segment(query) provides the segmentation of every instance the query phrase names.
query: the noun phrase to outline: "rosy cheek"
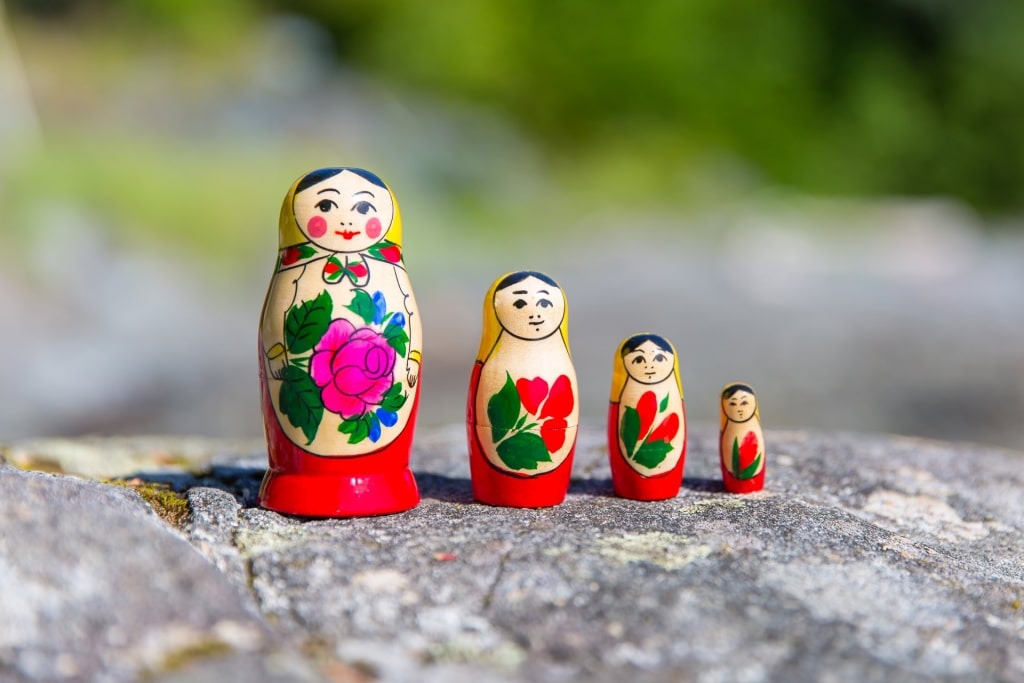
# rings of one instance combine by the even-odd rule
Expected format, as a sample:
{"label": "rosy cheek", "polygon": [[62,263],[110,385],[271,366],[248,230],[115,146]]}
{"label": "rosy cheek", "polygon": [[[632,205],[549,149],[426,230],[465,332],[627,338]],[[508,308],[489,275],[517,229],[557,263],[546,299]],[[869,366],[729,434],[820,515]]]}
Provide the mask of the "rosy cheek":
{"label": "rosy cheek", "polygon": [[365,232],[368,237],[372,239],[376,239],[381,235],[382,227],[379,218],[374,217],[367,222],[365,228]]}
{"label": "rosy cheek", "polygon": [[313,216],[308,222],[306,227],[308,235],[313,238],[318,238],[323,236],[327,231],[327,221],[321,216]]}

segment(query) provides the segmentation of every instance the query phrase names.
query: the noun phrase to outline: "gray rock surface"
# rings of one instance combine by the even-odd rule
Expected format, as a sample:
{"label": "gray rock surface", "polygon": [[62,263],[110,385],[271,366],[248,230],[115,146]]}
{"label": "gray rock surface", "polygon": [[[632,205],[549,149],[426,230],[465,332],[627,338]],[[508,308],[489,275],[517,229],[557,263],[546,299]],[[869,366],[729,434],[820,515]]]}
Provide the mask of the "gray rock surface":
{"label": "gray rock surface", "polygon": [[[190,450],[195,466],[164,460],[126,475],[169,484],[186,495],[192,514],[179,531],[155,518],[130,492],[64,478],[0,469],[3,517],[0,657],[22,678],[58,679],[63,656],[119,681],[125,659],[146,672],[172,647],[175,622],[195,633],[215,634],[218,623],[231,623],[250,639],[225,640],[231,656],[194,656],[189,666],[212,679],[251,669],[253,681],[275,676],[274,659],[300,650],[322,679],[347,681],[754,681],[981,680],[1024,681],[1024,456],[1011,451],[892,437],[769,431],[768,487],[760,493],[740,497],[724,493],[718,479],[716,433],[699,426],[691,432],[684,489],[676,499],[646,504],[613,497],[599,425],[583,426],[570,496],[561,507],[537,510],[499,509],[472,502],[461,427],[420,431],[413,460],[424,502],[412,512],[379,518],[307,521],[262,510],[253,504],[265,457],[261,445],[215,442]],[[74,633],[108,631],[112,607],[137,615],[125,631],[134,645],[104,645],[100,637],[95,663],[79,663]],[[68,550],[46,550],[33,562],[10,538],[40,535],[74,540]],[[36,626],[14,629],[15,620],[33,625],[46,613],[61,614],[56,638]],[[115,577],[83,594],[80,566]],[[49,462],[47,441],[35,441],[30,449],[39,462]],[[25,445],[7,450],[8,460],[30,461]],[[82,494],[41,494],[39,489],[90,492],[87,511]],[[174,442],[159,450],[151,440],[138,451],[175,452]],[[211,561],[205,565],[178,534],[182,534]],[[90,447],[102,458],[103,441],[92,441]],[[64,470],[75,471],[74,458],[63,458]]]}
{"label": "gray rock surface", "polygon": [[149,508],[138,495],[126,489],[64,476],[22,471],[0,465],[0,681],[88,680],[93,681],[171,680],[220,681],[231,679],[215,672],[244,671],[251,681],[288,681],[313,680],[311,667],[293,653],[277,647],[267,628],[244,595]]}

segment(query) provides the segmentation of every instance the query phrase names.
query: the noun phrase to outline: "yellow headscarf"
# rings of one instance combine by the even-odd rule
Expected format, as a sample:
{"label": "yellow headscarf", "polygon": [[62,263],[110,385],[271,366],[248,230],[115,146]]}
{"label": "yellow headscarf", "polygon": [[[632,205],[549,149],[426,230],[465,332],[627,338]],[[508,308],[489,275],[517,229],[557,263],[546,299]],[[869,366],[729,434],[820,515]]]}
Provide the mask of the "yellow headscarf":
{"label": "yellow headscarf", "polygon": [[[533,271],[515,271],[505,274],[495,280],[490,287],[484,299],[482,317],[483,325],[481,341],[477,356],[477,361],[486,362],[487,358],[496,350],[499,338],[503,329],[497,317],[494,305],[494,299],[500,283],[510,276],[517,273],[529,273],[533,275],[542,275]],[[559,327],[559,330],[567,351],[570,355],[568,337],[568,303],[566,299],[563,317]],[[554,285],[561,291],[564,299],[566,294],[556,282]]]}
{"label": "yellow headscarf", "polygon": [[[631,335],[622,341],[616,350],[613,366],[610,401],[617,402],[629,377],[625,364],[623,350],[628,343],[638,337],[653,334],[648,332]],[[673,356],[673,374],[682,399],[683,391],[679,370],[678,356],[674,347],[669,340],[659,335],[654,335],[667,344]]]}
{"label": "yellow headscarf", "polygon": [[[298,185],[310,174],[322,169],[318,169],[302,175],[292,184],[287,193],[282,204],[279,220],[279,249],[283,249],[309,241],[298,225],[294,212],[294,200]],[[394,216],[391,224],[384,236],[385,239],[402,247],[402,225],[401,216],[397,200],[391,188],[385,182],[384,187],[388,191],[394,206]],[[354,172],[363,170],[347,167],[337,167],[338,172]]]}

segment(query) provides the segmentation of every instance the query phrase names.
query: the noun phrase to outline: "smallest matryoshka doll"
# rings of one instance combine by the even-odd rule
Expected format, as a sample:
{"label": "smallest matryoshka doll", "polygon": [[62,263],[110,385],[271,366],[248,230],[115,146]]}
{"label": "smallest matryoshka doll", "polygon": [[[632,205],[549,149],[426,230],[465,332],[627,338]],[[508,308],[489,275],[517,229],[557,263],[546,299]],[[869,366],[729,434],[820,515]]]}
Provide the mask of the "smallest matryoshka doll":
{"label": "smallest matryoshka doll", "polygon": [[766,455],[756,395],[752,387],[742,383],[732,383],[724,387],[721,396],[720,460],[724,486],[727,491],[733,493],[747,493],[761,490],[764,485]]}
{"label": "smallest matryoshka doll", "polygon": [[638,500],[661,500],[677,496],[681,486],[686,452],[686,424],[683,394],[675,348],[664,338],[655,334],[643,333],[630,336],[620,344],[615,355],[607,425],[608,445],[613,484],[616,494],[622,497]]}
{"label": "smallest matryoshka doll", "polygon": [[542,507],[562,503],[569,485],[578,424],[578,395],[575,370],[570,356],[567,333],[567,306],[563,291],[551,277],[531,271],[519,271],[503,276],[493,283],[484,300],[481,346],[471,375],[467,405],[467,432],[474,499],[492,505],[515,507]]}

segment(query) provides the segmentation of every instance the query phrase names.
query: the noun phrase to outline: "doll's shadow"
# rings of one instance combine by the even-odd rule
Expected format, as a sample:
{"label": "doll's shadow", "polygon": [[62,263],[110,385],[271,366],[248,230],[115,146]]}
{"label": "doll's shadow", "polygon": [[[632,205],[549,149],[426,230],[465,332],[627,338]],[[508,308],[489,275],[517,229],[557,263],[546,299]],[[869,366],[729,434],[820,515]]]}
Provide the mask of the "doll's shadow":
{"label": "doll's shadow", "polygon": [[433,499],[444,502],[455,503],[474,503],[470,479],[465,477],[452,477],[438,474],[423,472],[415,472],[414,475],[421,497]]}
{"label": "doll's shadow", "polygon": [[570,480],[569,493],[591,496],[614,497],[616,496],[611,478],[573,478]]}
{"label": "doll's shadow", "polygon": [[[575,478],[571,480],[569,493],[593,496],[616,497],[612,478]],[[684,478],[680,492],[695,491],[710,493],[724,493],[724,487],[720,479],[698,478]]]}
{"label": "doll's shadow", "polygon": [[682,490],[696,491],[708,493],[721,493],[725,492],[724,486],[721,479],[701,478],[696,478],[684,477],[682,484]]}

